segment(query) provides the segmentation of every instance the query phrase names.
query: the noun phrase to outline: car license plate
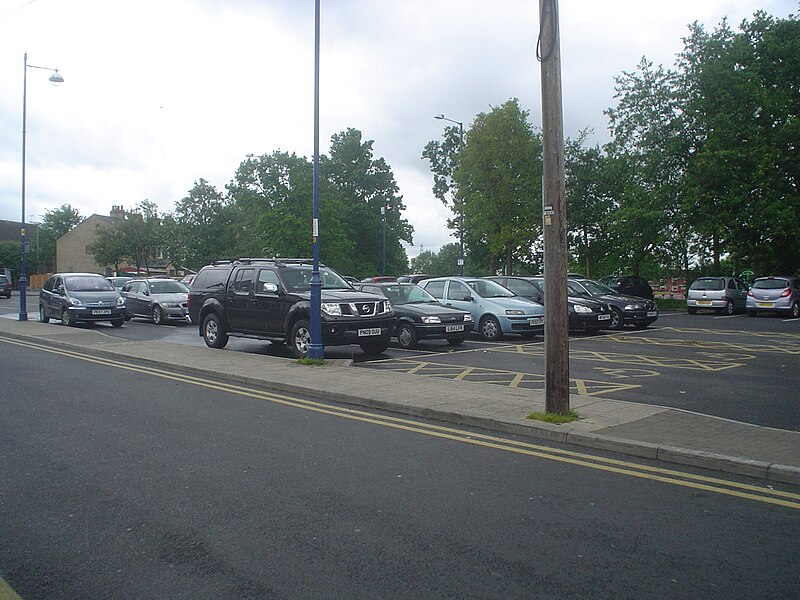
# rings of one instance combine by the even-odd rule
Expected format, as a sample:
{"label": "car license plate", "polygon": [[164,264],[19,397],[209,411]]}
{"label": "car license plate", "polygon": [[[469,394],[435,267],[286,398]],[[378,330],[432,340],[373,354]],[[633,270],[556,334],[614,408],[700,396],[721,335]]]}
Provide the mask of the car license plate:
{"label": "car license plate", "polygon": [[464,330],[464,326],[462,325],[447,325],[445,330],[449,333],[450,332],[459,332]]}
{"label": "car license plate", "polygon": [[542,317],[534,317],[529,319],[529,325],[532,326],[537,326],[543,324],[544,318]]}
{"label": "car license plate", "polygon": [[697,305],[702,306],[710,306],[712,305],[712,301],[708,300],[697,300],[696,303]]}
{"label": "car license plate", "polygon": [[104,315],[108,315],[112,314],[110,309],[94,309],[96,310],[92,310],[92,315],[97,315],[95,316]]}
{"label": "car license plate", "polygon": [[609,320],[611,319],[611,315],[609,314],[599,314],[597,318],[601,321],[605,320]]}
{"label": "car license plate", "polygon": [[771,302],[758,302],[756,303],[757,307],[766,308],[772,308],[775,304]]}
{"label": "car license plate", "polygon": [[381,328],[365,328],[358,330],[358,336],[360,337],[373,336],[377,336],[381,335]]}
{"label": "car license plate", "polygon": [[647,313],[647,317],[656,317],[658,316],[658,312],[656,311],[648,311]]}

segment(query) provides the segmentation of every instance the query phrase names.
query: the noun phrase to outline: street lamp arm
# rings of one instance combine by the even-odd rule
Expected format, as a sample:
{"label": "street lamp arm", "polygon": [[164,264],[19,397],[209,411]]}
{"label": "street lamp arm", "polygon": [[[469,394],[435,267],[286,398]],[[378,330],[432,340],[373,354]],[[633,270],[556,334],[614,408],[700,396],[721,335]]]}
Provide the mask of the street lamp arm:
{"label": "street lamp arm", "polygon": [[463,122],[458,121],[448,118],[443,114],[438,114],[440,115],[435,115],[434,118],[438,120],[443,120],[459,125],[459,127],[463,128]]}

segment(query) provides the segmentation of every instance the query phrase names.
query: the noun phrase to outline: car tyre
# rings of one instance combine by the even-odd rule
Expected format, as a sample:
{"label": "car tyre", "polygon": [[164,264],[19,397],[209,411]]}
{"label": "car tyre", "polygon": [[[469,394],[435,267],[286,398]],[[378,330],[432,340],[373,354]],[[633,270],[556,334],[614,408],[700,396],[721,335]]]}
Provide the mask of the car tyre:
{"label": "car tyre", "polygon": [[735,311],[735,307],[733,301],[729,300],[723,308],[716,311],[719,314],[723,314],[728,316],[733,315]]}
{"label": "car tyre", "polygon": [[615,330],[622,330],[624,326],[624,318],[622,313],[619,309],[615,307],[611,307],[611,322],[608,328]]}
{"label": "car tyre", "polygon": [[690,315],[694,315],[697,313],[697,309],[695,308],[687,308],[687,313]]}
{"label": "car tyre", "polygon": [[294,357],[299,359],[307,357],[311,342],[311,338],[309,321],[305,319],[299,319],[292,326],[290,334],[290,340],[291,350]]}
{"label": "car tyre", "polygon": [[800,317],[800,303],[796,301],[795,301],[792,306],[789,312],[791,318],[795,318],[795,319]]}
{"label": "car tyre", "polygon": [[389,341],[387,337],[386,339],[377,340],[368,342],[361,342],[360,347],[365,354],[372,356],[381,354],[385,352],[389,345]]}
{"label": "car tyre", "polygon": [[464,338],[448,338],[447,341],[449,345],[453,347],[458,346],[463,344],[465,340]]}
{"label": "car tyre", "polygon": [[409,323],[401,323],[398,328],[397,333],[398,342],[401,348],[408,349],[413,348],[418,343],[418,337],[414,327]]}
{"label": "car tyre", "polygon": [[62,310],[61,317],[61,321],[62,325],[72,327],[76,326],[76,320],[69,312],[66,308]]}
{"label": "car tyre", "polygon": [[39,309],[39,318],[40,322],[45,323],[49,323],[50,319],[46,314],[44,306],[40,304]]}
{"label": "car tyre", "polygon": [[152,311],[152,316],[154,324],[158,325],[162,325],[164,322],[164,317],[162,308],[158,305],[154,305]]}
{"label": "car tyre", "polygon": [[205,342],[209,347],[219,349],[224,348],[228,341],[229,337],[219,317],[216,313],[210,313],[204,318],[201,332]]}
{"label": "car tyre", "polygon": [[123,317],[118,318],[110,321],[113,328],[121,328],[125,322],[125,318]]}
{"label": "car tyre", "polygon": [[504,336],[499,321],[493,316],[489,315],[481,319],[479,326],[480,335],[487,341],[499,341]]}

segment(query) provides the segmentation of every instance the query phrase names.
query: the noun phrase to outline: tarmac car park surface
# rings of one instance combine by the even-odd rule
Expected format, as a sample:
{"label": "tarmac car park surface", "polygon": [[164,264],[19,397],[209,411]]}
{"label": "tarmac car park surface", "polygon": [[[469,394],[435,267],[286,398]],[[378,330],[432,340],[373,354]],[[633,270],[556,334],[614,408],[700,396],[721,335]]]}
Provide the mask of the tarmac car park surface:
{"label": "tarmac car park surface", "polygon": [[[571,393],[672,407],[785,430],[800,431],[800,408],[796,388],[797,369],[800,364],[800,320],[769,316],[750,318],[744,315],[725,316],[662,312],[656,324],[642,330],[605,331],[595,334],[570,334],[570,365]],[[407,373],[411,376],[447,378],[532,389],[544,387],[544,344],[541,335],[531,340],[509,334],[499,342],[483,342],[474,336],[456,349],[441,341],[421,342],[418,348],[404,351],[394,342],[384,354],[371,360],[356,346],[326,347],[326,359],[353,359],[356,368],[385,369]],[[160,328],[148,322],[130,322],[118,330],[104,324],[78,325],[105,335],[134,340],[158,339],[175,343],[204,346],[196,325],[178,324]],[[233,339],[227,349],[293,360],[285,347],[261,341]],[[0,317],[15,318],[19,306],[16,294],[10,300],[0,299]]]}

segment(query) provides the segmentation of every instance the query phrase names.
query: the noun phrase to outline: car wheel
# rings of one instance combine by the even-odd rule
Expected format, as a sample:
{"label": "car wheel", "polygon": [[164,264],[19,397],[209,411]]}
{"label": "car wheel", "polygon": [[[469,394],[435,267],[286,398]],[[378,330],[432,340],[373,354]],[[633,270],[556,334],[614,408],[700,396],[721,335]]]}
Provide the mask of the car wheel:
{"label": "car wheel", "polygon": [[479,330],[483,338],[488,341],[497,341],[503,338],[503,333],[499,321],[492,315],[482,318],[479,325]]}
{"label": "car wheel", "polygon": [[163,325],[164,321],[163,311],[159,305],[154,305],[152,312],[152,316],[154,324],[159,325]]}
{"label": "car wheel", "polygon": [[697,313],[697,309],[695,308],[687,308],[687,313],[690,315],[694,315]]}
{"label": "car wheel", "polygon": [[39,318],[40,322],[45,323],[49,323],[50,319],[46,314],[44,305],[40,304],[39,309]]}
{"label": "car wheel", "polygon": [[125,317],[121,317],[116,319],[111,320],[111,323],[112,327],[117,328],[121,328],[123,325],[125,321]]}
{"label": "car wheel", "polygon": [[619,309],[615,307],[611,307],[611,320],[609,328],[615,330],[622,330],[624,326],[624,318],[622,313]]}
{"label": "car wheel", "polygon": [[449,345],[455,347],[463,344],[465,340],[463,339],[465,338],[448,338],[447,341]]}
{"label": "car wheel", "polygon": [[361,342],[360,347],[365,354],[370,355],[379,355],[386,351],[388,347],[389,343],[388,338],[384,340],[379,340],[368,342]]}
{"label": "car wheel", "polygon": [[76,320],[69,312],[66,308],[62,310],[61,317],[61,321],[62,325],[72,327],[76,325]]}
{"label": "car wheel", "polygon": [[791,318],[796,318],[800,317],[800,303],[796,301],[797,302],[794,302],[790,310],[790,314]]}
{"label": "car wheel", "polygon": [[418,337],[414,328],[410,323],[402,323],[398,328],[397,333],[397,337],[399,344],[402,348],[407,349],[414,347],[418,341]]}
{"label": "car wheel", "polygon": [[718,314],[722,314],[730,316],[734,314],[735,310],[734,304],[732,300],[729,300],[723,308],[716,311]]}
{"label": "car wheel", "polygon": [[310,326],[308,320],[304,319],[300,319],[293,324],[290,335],[291,349],[295,358],[304,358],[307,356],[311,343]]}
{"label": "car wheel", "polygon": [[224,348],[228,341],[229,337],[223,326],[219,317],[214,313],[210,313],[204,318],[202,329],[202,334],[205,342],[209,347],[219,349]]}

